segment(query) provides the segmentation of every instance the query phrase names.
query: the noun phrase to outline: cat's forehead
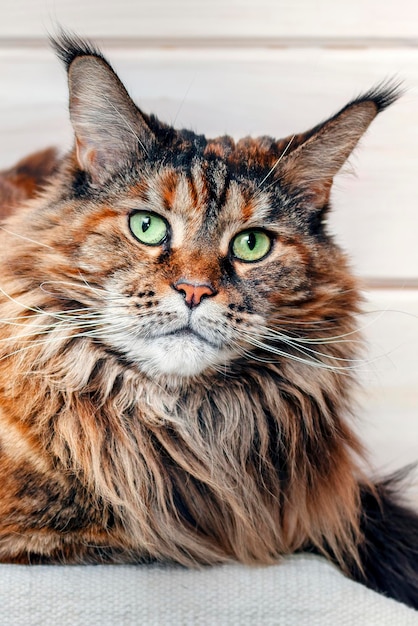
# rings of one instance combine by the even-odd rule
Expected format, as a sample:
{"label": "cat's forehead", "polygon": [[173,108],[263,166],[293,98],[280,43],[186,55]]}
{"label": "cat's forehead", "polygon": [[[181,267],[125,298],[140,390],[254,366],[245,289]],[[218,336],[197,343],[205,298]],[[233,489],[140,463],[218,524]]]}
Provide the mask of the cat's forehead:
{"label": "cat's forehead", "polygon": [[131,186],[129,192],[129,201],[138,202],[138,209],[145,205],[147,209],[162,214],[170,219],[180,219],[187,223],[189,233],[215,230],[220,231],[239,228],[246,225],[263,227],[268,221],[272,210],[270,194],[263,192],[253,180],[235,176],[226,159],[219,157],[205,158],[196,155],[187,167],[161,164],[151,170]]}

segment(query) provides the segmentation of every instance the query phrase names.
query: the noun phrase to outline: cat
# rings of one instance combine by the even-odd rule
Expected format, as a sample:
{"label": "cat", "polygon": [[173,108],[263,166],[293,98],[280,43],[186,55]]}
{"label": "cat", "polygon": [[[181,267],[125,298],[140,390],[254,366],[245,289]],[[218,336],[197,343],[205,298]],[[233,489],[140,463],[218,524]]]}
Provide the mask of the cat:
{"label": "cat", "polygon": [[309,131],[278,140],[269,137],[234,139],[227,136],[209,139],[188,130],[176,130],[139,110],[100,51],[91,43],[62,32],[53,43],[68,72],[70,115],[75,137],[73,149],[64,158],[51,151],[31,158],[38,164],[20,181],[6,173],[2,179],[18,191],[10,193],[0,230],[0,472],[0,561],[12,563],[143,563],[158,561],[192,566],[237,561],[246,564],[274,564],[282,556],[306,549],[326,556],[349,577],[418,609],[418,515],[398,501],[397,477],[374,484],[362,471],[363,448],[350,426],[357,367],[361,364],[357,324],[362,299],[346,258],[326,229],[332,181],[376,115],[398,99],[399,86],[385,83],[350,102],[340,112]]}

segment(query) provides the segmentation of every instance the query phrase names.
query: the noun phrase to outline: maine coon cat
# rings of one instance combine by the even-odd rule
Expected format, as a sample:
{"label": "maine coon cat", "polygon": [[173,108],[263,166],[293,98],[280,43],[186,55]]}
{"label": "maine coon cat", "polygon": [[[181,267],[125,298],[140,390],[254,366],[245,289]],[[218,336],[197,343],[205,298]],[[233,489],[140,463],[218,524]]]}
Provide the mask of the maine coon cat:
{"label": "maine coon cat", "polygon": [[0,561],[17,563],[174,562],[190,566],[235,560],[247,564],[271,564],[285,554],[304,549],[319,552],[338,564],[347,575],[418,609],[418,516],[397,502],[395,481],[372,484],[360,470],[361,446],[350,426],[351,394],[359,362],[357,324],[360,298],[345,257],[325,229],[332,181],[375,116],[397,98],[397,89],[388,85],[373,89],[312,130],[279,140],[266,137],[234,141],[229,137],[209,139],[186,130],[179,131],[138,110],[100,52],[87,43],[63,34],[54,44],[68,71],[71,119],[75,135],[74,150],[59,160],[52,151],[25,161],[3,176],[4,219],[0,231]]}

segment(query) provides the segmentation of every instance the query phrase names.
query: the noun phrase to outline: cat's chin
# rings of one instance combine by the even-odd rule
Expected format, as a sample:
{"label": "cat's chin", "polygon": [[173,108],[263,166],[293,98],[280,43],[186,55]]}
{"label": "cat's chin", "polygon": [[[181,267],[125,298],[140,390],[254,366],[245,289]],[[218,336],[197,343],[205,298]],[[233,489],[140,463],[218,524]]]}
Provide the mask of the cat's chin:
{"label": "cat's chin", "polygon": [[174,334],[151,339],[138,339],[128,347],[123,347],[130,359],[134,360],[145,374],[154,377],[164,376],[181,378],[197,376],[206,370],[219,366],[229,361],[232,355],[224,348],[216,346],[193,334]]}
{"label": "cat's chin", "polygon": [[141,359],[140,367],[147,373],[157,375],[162,375],[188,377],[199,375],[210,366],[219,363],[220,349],[202,340],[195,336],[174,336],[169,336],[161,337],[153,341],[145,361]]}

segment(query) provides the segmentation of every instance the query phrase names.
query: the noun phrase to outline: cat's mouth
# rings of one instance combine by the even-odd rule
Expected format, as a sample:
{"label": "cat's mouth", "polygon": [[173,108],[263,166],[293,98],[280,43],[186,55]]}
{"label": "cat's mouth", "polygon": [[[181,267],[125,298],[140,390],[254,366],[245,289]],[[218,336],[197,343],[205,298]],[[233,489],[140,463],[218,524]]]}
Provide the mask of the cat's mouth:
{"label": "cat's mouth", "polygon": [[[203,330],[195,329],[188,325],[184,325],[170,330],[166,329],[160,329],[154,334],[141,341],[136,350],[138,361],[142,370],[152,375],[167,375],[177,377],[187,377],[197,375],[209,367],[215,366],[220,362],[224,363],[229,354],[224,345]],[[131,352],[133,346],[129,346]]]}
{"label": "cat's mouth", "polygon": [[163,334],[158,334],[158,338],[174,338],[183,340],[188,341],[196,341],[203,342],[210,345],[211,347],[219,349],[221,347],[219,343],[215,343],[214,341],[210,339],[206,336],[188,326],[183,327]]}

